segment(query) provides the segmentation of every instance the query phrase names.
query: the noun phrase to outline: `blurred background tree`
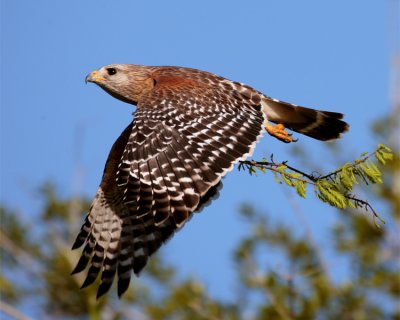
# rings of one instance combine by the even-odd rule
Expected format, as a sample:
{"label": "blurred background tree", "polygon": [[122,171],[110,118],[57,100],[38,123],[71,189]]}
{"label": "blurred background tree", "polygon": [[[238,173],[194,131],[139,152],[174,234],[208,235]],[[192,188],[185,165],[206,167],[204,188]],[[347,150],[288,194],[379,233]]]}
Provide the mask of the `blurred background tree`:
{"label": "blurred background tree", "polygon": [[[71,251],[70,247],[80,225],[82,214],[90,205],[89,201],[77,198],[61,199],[53,185],[47,184],[41,187],[39,192],[44,201],[42,213],[34,227],[26,224],[20,214],[8,208],[0,208],[1,227],[0,231],[1,257],[0,288],[1,298],[0,311],[9,319],[30,319],[19,310],[33,307],[39,319],[244,319],[400,319],[399,297],[400,293],[399,265],[400,247],[398,223],[400,218],[400,161],[393,133],[398,129],[399,112],[396,108],[391,115],[376,122],[373,129],[377,141],[389,141],[395,152],[395,159],[383,168],[383,184],[368,188],[367,199],[383,210],[386,223],[382,228],[377,228],[370,212],[354,209],[339,212],[340,218],[327,235],[331,240],[335,264],[326,264],[320,252],[328,249],[313,241],[311,234],[298,235],[297,230],[278,221],[272,221],[267,213],[261,212],[247,203],[243,205],[240,212],[247,227],[247,233],[233,253],[239,291],[237,301],[231,302],[221,301],[210,296],[202,283],[196,279],[178,279],[174,266],[166,265],[161,253],[154,256],[140,279],[135,279],[128,293],[120,300],[112,293],[96,302],[95,285],[80,291],[83,275],[73,276],[69,275],[79,257],[79,252]],[[338,281],[330,275],[338,268],[343,268],[343,263],[349,271],[346,281]]]}

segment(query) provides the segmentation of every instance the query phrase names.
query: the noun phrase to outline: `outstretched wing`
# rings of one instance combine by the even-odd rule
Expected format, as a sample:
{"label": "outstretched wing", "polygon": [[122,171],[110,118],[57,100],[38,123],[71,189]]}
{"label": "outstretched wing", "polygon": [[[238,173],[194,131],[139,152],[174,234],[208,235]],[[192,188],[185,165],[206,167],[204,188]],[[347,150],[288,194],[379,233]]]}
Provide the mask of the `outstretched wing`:
{"label": "outstretched wing", "polygon": [[218,87],[206,82],[171,76],[161,76],[155,79],[156,85],[150,93],[140,101],[133,122],[123,133],[112,148],[98,193],[74,246],[76,248],[86,243],[82,256],[74,272],[82,271],[90,263],[87,279],[83,286],[91,284],[101,271],[101,280],[98,297],[108,291],[116,274],[118,275],[118,295],[123,294],[128,287],[132,270],[137,275],[146,264],[149,256],[153,253],[179,228],[189,219],[193,212],[216,194],[221,179],[233,166],[236,162],[248,156],[263,132],[264,118],[261,108],[260,100],[236,91],[227,83]]}

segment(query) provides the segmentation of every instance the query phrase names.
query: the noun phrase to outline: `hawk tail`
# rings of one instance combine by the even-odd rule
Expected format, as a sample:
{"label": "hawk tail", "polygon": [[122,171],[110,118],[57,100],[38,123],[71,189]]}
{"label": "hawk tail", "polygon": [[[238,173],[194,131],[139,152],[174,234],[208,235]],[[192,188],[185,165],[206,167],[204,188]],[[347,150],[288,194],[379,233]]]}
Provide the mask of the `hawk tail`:
{"label": "hawk tail", "polygon": [[344,114],[333,112],[316,110],[309,108],[298,106],[264,96],[261,103],[268,120],[277,123],[281,123],[286,127],[294,131],[308,136],[318,140],[325,141],[331,140],[339,138],[341,134],[347,131],[350,126],[342,120]]}

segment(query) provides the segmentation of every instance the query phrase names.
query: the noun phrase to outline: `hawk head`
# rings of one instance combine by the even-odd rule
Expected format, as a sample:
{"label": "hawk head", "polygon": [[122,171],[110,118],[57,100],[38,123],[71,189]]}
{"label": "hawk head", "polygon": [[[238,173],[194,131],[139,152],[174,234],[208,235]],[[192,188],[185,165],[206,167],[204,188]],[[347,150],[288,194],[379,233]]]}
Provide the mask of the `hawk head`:
{"label": "hawk head", "polygon": [[119,100],[136,105],[142,95],[148,93],[155,85],[148,68],[139,65],[125,64],[113,64],[102,67],[99,69],[94,71],[87,75],[85,81],[95,83],[111,95]]}

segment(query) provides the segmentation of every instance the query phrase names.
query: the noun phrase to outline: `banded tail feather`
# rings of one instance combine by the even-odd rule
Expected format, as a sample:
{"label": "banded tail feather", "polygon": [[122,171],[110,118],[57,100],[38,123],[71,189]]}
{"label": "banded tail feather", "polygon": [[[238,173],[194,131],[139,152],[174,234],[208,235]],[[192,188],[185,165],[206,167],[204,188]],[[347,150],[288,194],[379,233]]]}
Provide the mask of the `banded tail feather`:
{"label": "banded tail feather", "polygon": [[264,96],[261,103],[268,120],[277,123],[283,124],[285,127],[297,132],[321,141],[328,141],[340,138],[341,134],[347,131],[349,127],[347,123],[342,120],[344,114],[333,112],[317,110],[295,105],[275,99]]}

